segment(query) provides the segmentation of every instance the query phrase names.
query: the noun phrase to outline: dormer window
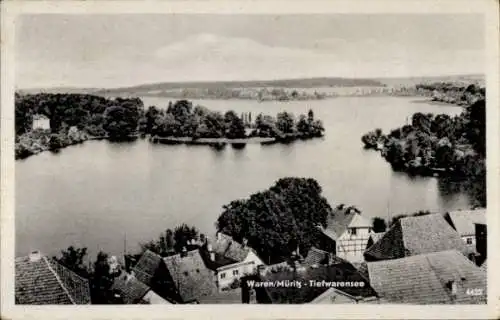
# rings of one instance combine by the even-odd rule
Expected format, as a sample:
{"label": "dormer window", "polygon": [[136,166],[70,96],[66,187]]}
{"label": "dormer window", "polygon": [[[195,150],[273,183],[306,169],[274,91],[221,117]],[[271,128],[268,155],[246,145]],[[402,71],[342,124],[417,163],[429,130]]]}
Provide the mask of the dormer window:
{"label": "dormer window", "polygon": [[350,231],[351,235],[356,235],[356,228],[352,228],[350,229],[351,233]]}

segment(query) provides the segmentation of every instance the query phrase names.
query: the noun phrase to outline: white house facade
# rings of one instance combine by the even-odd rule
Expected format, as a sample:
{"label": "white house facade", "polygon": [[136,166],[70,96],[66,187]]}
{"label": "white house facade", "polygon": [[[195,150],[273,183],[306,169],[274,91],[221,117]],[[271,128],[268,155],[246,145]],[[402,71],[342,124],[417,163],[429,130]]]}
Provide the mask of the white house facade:
{"label": "white house facade", "polygon": [[37,114],[33,116],[32,128],[33,130],[37,129],[41,129],[46,130],[50,129],[50,119],[48,118],[44,115]]}
{"label": "white house facade", "polygon": [[478,223],[486,224],[486,209],[477,209],[475,210],[463,210],[450,212],[445,215],[445,220],[457,231],[464,242],[470,249],[475,249],[476,245],[476,241],[475,224]]}
{"label": "white house facade", "polygon": [[234,240],[229,236],[218,232],[216,242],[208,242],[206,248],[208,255],[208,264],[212,266],[212,270],[214,270],[216,275],[217,287],[221,290],[228,288],[237,280],[244,276],[256,273],[257,271],[257,267],[264,264],[253,249],[248,246],[245,238],[242,244]]}
{"label": "white house facade", "polygon": [[341,258],[353,262],[363,262],[364,258],[363,254],[366,249],[367,244],[371,234],[373,233],[371,224],[369,220],[364,218],[360,213],[354,213],[354,216],[342,234],[336,239],[336,255]]}
{"label": "white house facade", "polygon": [[237,280],[244,276],[253,274],[257,272],[257,268],[259,265],[263,265],[263,263],[257,255],[253,251],[249,251],[247,257],[241,262],[239,262],[220,267],[216,270],[217,280],[217,284],[220,289],[228,287]]}

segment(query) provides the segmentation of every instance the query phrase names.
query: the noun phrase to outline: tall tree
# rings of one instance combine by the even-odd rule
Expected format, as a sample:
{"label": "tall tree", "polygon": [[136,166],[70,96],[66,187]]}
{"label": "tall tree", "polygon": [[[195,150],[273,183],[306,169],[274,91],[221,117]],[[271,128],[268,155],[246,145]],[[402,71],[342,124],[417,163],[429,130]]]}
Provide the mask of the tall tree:
{"label": "tall tree", "polygon": [[332,209],[325,198],[321,194],[321,188],[316,180],[303,178],[284,178],[279,180],[268,190],[251,195],[249,199],[233,201],[224,206],[224,210],[217,220],[217,229],[232,236],[240,241],[244,238],[248,239],[248,244],[269,260],[276,261],[291,255],[292,251],[289,245],[292,241],[296,241],[300,247],[306,250],[317,240],[317,225],[325,226],[328,215],[332,214]]}
{"label": "tall tree", "polygon": [[281,112],[277,114],[277,119],[276,123],[277,127],[281,132],[286,133],[293,133],[295,124],[295,122],[293,114],[286,112]]}
{"label": "tall tree", "polygon": [[387,227],[386,221],[384,219],[377,217],[376,216],[373,220],[373,231],[376,232],[385,232]]}
{"label": "tall tree", "polygon": [[242,120],[238,117],[234,111],[229,111],[224,115],[224,119],[226,124],[226,137],[230,139],[242,138],[246,138],[245,132],[245,128]]}
{"label": "tall tree", "polygon": [[77,248],[70,246],[65,250],[61,251],[61,257],[55,258],[59,263],[83,277],[86,278],[89,276],[89,271],[85,264],[84,260],[87,254],[87,248]]}
{"label": "tall tree", "polygon": [[193,240],[197,240],[199,235],[198,230],[194,227],[190,227],[186,224],[183,224],[175,228],[173,236],[175,241],[174,247],[176,252],[181,252],[185,248],[189,249],[193,246],[189,243]]}
{"label": "tall tree", "polygon": [[93,304],[108,304],[113,302],[113,293],[111,289],[113,282],[113,278],[110,272],[110,267],[108,263],[108,255],[102,251],[98,253],[97,258],[94,264],[93,276],[91,282],[91,296]]}

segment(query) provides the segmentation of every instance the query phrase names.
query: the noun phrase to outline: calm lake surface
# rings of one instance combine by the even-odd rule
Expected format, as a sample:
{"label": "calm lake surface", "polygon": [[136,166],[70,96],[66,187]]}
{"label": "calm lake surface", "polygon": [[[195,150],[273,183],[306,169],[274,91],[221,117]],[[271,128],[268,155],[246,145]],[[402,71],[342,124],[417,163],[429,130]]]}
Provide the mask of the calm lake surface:
{"label": "calm lake surface", "polygon": [[[112,254],[123,253],[125,234],[128,251],[138,249],[138,243],[154,239],[163,231],[183,223],[196,226],[202,233],[213,234],[215,230],[214,224],[224,205],[235,199],[248,197],[251,193],[268,188],[279,178],[289,176],[311,177],[317,179],[323,189],[323,194],[332,206],[341,203],[356,205],[368,217],[395,215],[423,210],[442,211],[467,208],[470,200],[464,193],[451,192],[435,178],[412,178],[402,173],[395,173],[377,152],[363,150],[360,139],[362,134],[377,127],[382,128],[384,132],[403,125],[414,112],[457,114],[461,113],[461,107],[415,103],[415,98],[377,97],[350,97],[326,100],[291,102],[275,102],[199,100],[193,102],[223,112],[233,108],[237,113],[251,111],[254,118],[259,112],[273,114],[285,110],[297,114],[306,113],[310,107],[324,123],[326,135],[323,139],[296,142],[289,145],[248,145],[239,151],[228,146],[220,152],[206,146],[162,145],[140,140],[130,143],[110,143],[106,141],[91,141],[64,149],[58,155],[47,152],[16,162],[16,255],[26,255],[32,250],[38,249],[47,254],[55,254],[71,245],[88,247],[92,259],[100,249]],[[144,98],[145,105],[168,106],[168,98]]]}

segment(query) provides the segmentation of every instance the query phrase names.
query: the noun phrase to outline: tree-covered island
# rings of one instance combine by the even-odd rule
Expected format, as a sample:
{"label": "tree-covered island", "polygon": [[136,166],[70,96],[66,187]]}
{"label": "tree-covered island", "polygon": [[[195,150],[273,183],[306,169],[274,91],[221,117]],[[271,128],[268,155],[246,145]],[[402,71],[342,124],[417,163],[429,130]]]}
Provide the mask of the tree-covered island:
{"label": "tree-covered island", "polygon": [[486,206],[486,111],[485,100],[481,99],[466,107],[460,115],[452,117],[445,114],[436,115],[432,114],[415,113],[411,119],[411,123],[393,130],[384,136],[381,129],[377,129],[362,136],[361,140],[366,148],[380,150],[381,154],[391,165],[393,169],[417,175],[438,175],[445,178],[459,180],[467,190],[472,192],[474,198],[479,206]]}
{"label": "tree-covered island", "polygon": [[[210,110],[202,106],[195,106],[188,100],[179,100],[174,103],[170,102],[167,108],[159,108],[152,106],[145,110],[143,102],[138,98],[117,98],[111,99],[89,94],[50,94],[46,93],[21,95],[16,93],[15,100],[15,155],[17,160],[46,150],[57,151],[64,147],[92,139],[105,139],[121,141],[147,135],[151,137],[151,141],[185,143],[194,142],[205,144],[233,142],[243,144],[253,139],[262,142],[285,142],[297,139],[308,139],[323,136],[324,130],[321,120],[315,119],[312,109],[305,115],[300,115],[297,120],[293,114],[286,112],[278,113],[276,117],[260,114],[253,117],[251,112],[239,114],[231,110],[224,114]],[[40,120],[46,120],[46,125],[39,125]]]}
{"label": "tree-covered island", "polygon": [[175,103],[169,105],[167,109],[159,109],[153,106],[148,108],[145,114],[145,120],[142,124],[141,131],[151,136],[153,141],[180,142],[200,141],[213,142],[226,142],[237,141],[243,143],[248,142],[255,138],[264,138],[269,140],[258,140],[261,141],[287,141],[297,139],[307,139],[323,136],[324,129],[321,121],[314,118],[314,114],[311,109],[307,115],[300,115],[298,121],[292,113],[286,112],[281,112],[275,117],[259,113],[252,122],[252,113],[242,113],[241,116],[231,110],[223,114],[219,112],[210,110],[202,106],[193,107],[192,103],[186,100],[180,100]]}

